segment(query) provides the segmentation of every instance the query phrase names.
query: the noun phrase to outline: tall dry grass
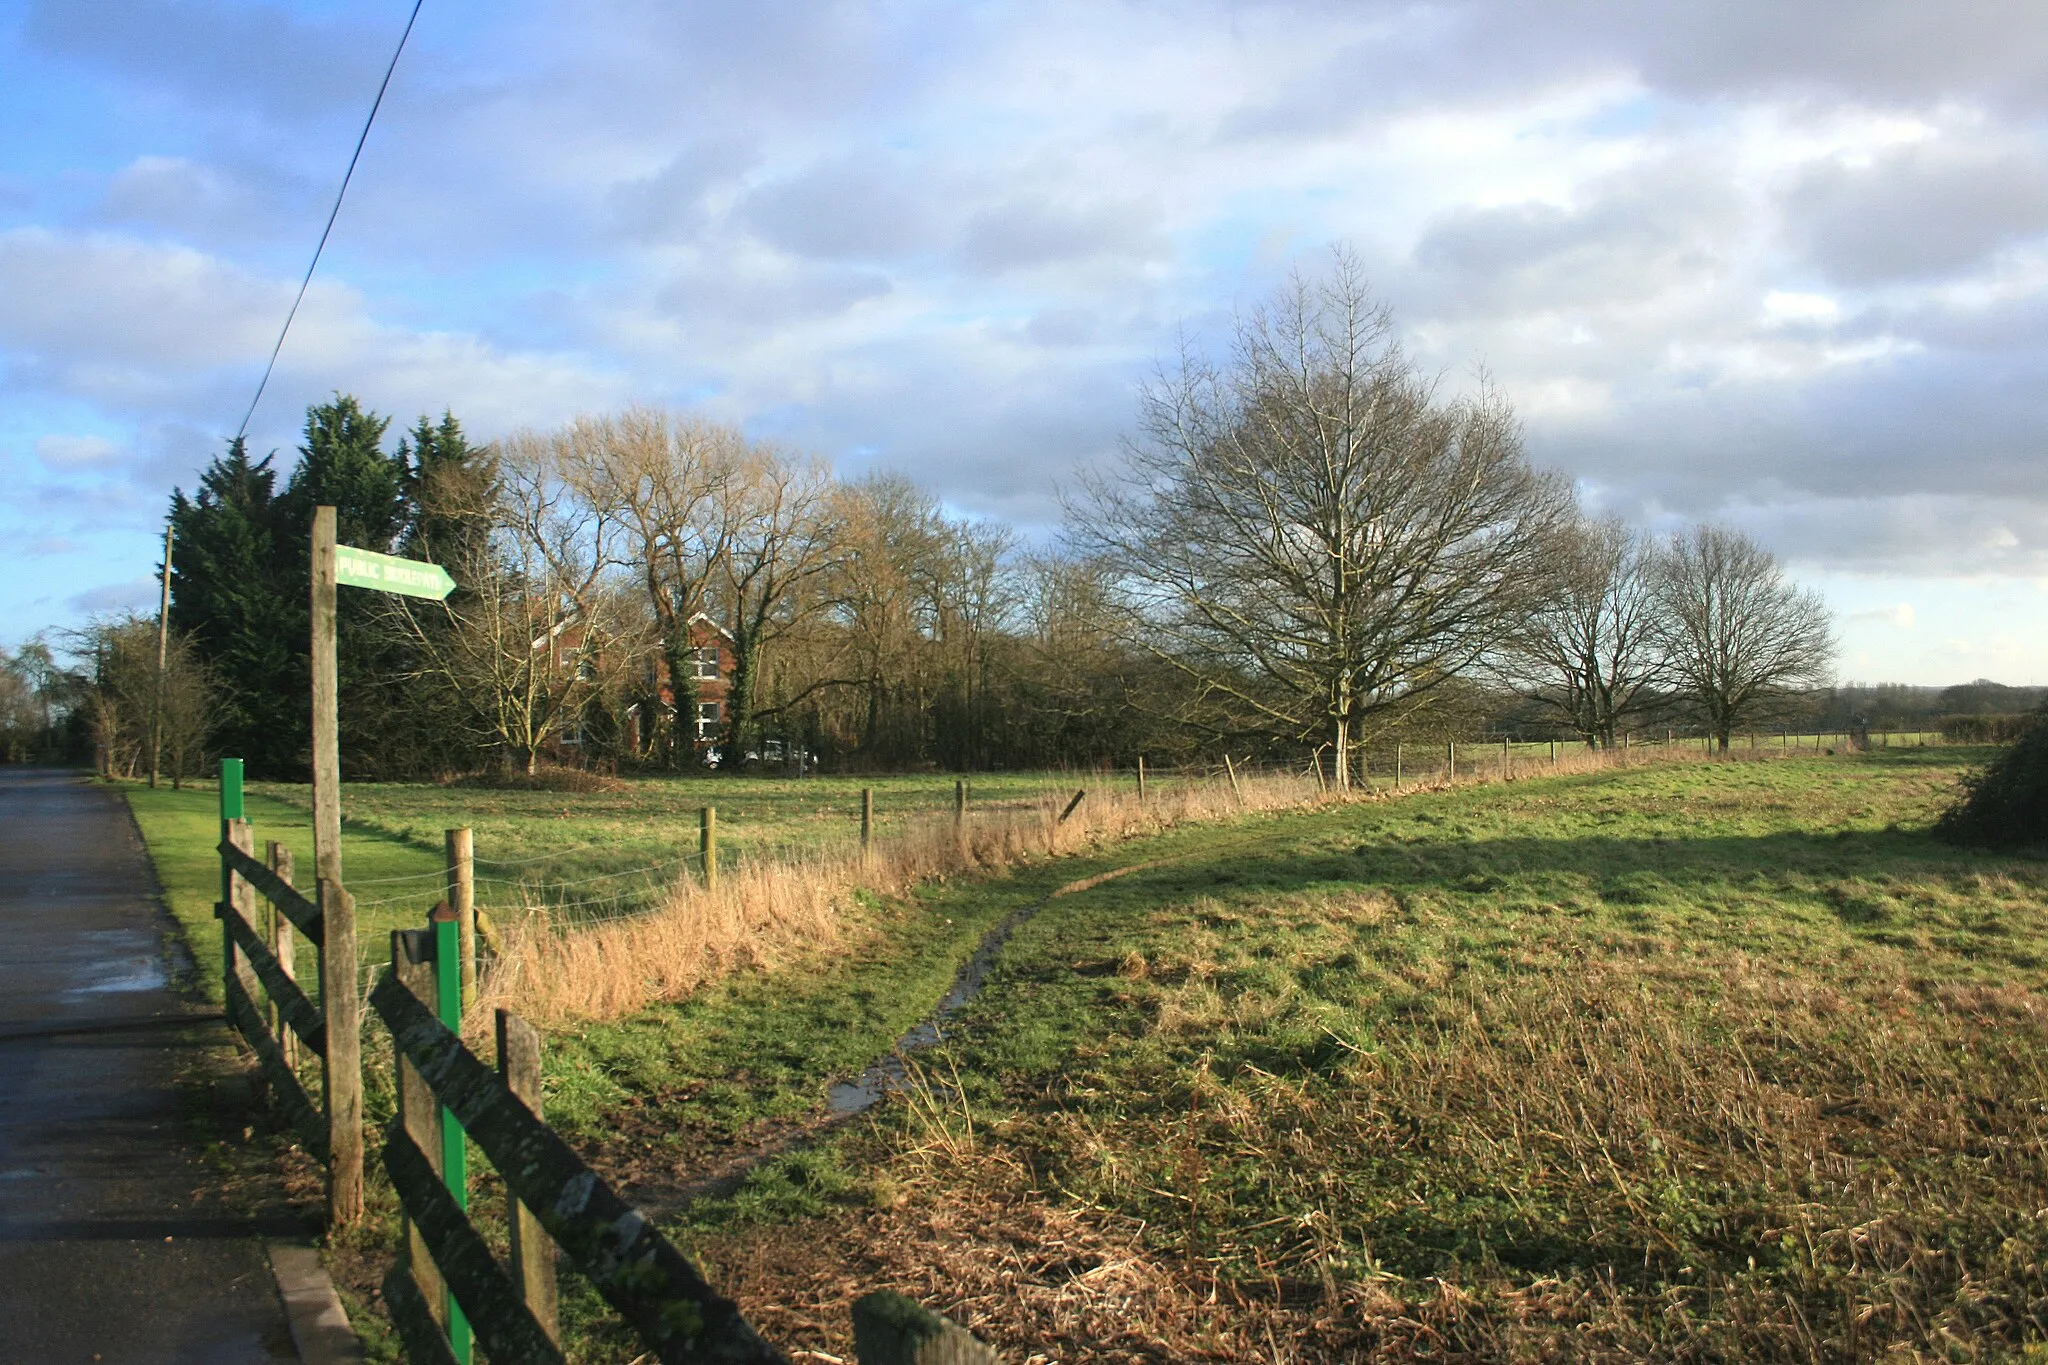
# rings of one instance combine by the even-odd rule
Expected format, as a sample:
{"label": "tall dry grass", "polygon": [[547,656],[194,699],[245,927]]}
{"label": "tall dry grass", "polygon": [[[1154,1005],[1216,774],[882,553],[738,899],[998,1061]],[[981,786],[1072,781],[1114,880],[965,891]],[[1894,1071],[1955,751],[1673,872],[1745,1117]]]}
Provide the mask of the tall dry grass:
{"label": "tall dry grass", "polygon": [[[763,859],[724,868],[714,891],[688,870],[664,891],[652,911],[597,923],[561,924],[539,903],[502,911],[497,960],[480,993],[478,1008],[507,1007],[541,1023],[617,1019],[661,1000],[678,999],[738,967],[772,967],[802,954],[843,944],[856,930],[848,911],[860,893],[892,895],[934,880],[990,872],[1109,845],[1185,825],[1306,806],[1338,798],[1323,780],[1304,772],[1248,772],[1155,784],[1143,802],[1132,789],[1095,784],[1070,816],[1060,819],[1076,788],[1048,785],[1032,803],[971,812],[957,828],[951,816],[935,817],[874,842],[867,855],[846,851]],[[1557,760],[1516,756],[1507,775],[1518,779],[1705,757],[1696,750],[1645,749],[1607,753],[1560,749]],[[1383,787],[1353,790],[1348,799],[1365,800],[1503,779],[1502,766],[1480,751],[1470,771],[1412,774],[1398,794]]]}

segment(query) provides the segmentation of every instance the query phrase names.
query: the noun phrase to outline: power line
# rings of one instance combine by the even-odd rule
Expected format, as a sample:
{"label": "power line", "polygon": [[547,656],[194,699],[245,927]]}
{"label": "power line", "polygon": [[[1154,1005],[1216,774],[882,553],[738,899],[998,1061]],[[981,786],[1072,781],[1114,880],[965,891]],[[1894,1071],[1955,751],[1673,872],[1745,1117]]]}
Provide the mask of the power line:
{"label": "power line", "polygon": [[323,230],[255,393],[237,432],[236,441],[244,439],[249,424],[266,388],[291,325],[302,303],[339,213],[343,200],[392,77],[424,1],[416,0],[393,54],[356,144]]}

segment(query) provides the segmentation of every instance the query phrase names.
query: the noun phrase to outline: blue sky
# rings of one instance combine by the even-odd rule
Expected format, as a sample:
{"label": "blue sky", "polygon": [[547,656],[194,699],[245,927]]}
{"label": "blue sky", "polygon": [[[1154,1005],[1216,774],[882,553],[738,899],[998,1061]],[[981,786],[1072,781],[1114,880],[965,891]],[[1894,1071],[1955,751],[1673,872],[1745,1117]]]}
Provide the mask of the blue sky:
{"label": "blue sky", "polygon": [[[860,470],[888,466],[927,482],[956,507],[1046,532],[1061,479],[1111,455],[1135,422],[1135,388],[1182,330],[1212,341],[1288,272],[1344,241],[1365,261],[1414,354],[1458,387],[1483,365],[1521,411],[1533,457],[1576,478],[1589,503],[1658,529],[1714,517],[1754,532],[1838,609],[1845,679],[2048,682],[2048,498],[2041,481],[2048,402],[2048,31],[2023,3],[1341,3],[428,3],[252,437],[288,464],[305,404],[341,389],[404,422],[448,407],[483,437],[636,402],[694,407]],[[148,602],[163,510],[239,422],[408,3],[0,2],[0,642]]]}

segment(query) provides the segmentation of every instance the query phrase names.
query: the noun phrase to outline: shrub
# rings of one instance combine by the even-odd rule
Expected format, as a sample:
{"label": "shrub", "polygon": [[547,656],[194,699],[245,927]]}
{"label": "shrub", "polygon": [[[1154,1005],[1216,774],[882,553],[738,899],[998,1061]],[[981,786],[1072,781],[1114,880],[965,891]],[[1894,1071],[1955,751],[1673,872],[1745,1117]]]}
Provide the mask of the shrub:
{"label": "shrub", "polygon": [[1939,728],[1945,742],[1961,744],[2004,744],[2016,741],[2040,720],[2039,712],[1942,716],[1939,721]]}
{"label": "shrub", "polygon": [[1985,766],[1965,775],[1957,801],[1937,821],[1937,833],[1953,842],[1995,847],[2048,844],[2048,723],[2048,706],[2025,717],[2028,722],[2016,739]]}
{"label": "shrub", "polygon": [[532,773],[500,770],[490,770],[455,777],[450,784],[459,787],[583,794],[609,793],[629,790],[629,784],[609,775],[581,768],[542,766]]}

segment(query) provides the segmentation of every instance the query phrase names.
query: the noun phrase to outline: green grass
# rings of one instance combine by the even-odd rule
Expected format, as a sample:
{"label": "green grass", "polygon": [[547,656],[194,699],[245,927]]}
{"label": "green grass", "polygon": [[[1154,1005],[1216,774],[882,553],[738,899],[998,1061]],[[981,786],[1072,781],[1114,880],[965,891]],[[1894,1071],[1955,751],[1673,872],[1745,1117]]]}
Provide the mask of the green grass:
{"label": "green grass", "polygon": [[[122,785],[154,864],[168,907],[187,938],[199,970],[195,987],[216,1003],[220,998],[221,934],[213,909],[220,887],[218,792],[213,786],[187,786],[180,790],[132,783]],[[365,886],[359,897],[358,943],[365,964],[388,960],[388,929],[419,926],[440,892],[441,855],[352,821],[343,826],[343,865],[347,883]],[[245,813],[252,826],[259,858],[268,840],[282,841],[294,854],[296,884],[303,890],[314,884],[310,810],[263,793],[245,794]],[[309,948],[300,943],[299,978],[317,995]],[[413,894],[380,903],[370,887]],[[383,878],[407,879],[383,884]]]}
{"label": "green grass", "polygon": [[[1012,1350],[1055,1351],[1088,1316],[1088,1291],[1052,1270],[1026,1294],[1011,1247],[1058,1219],[1069,1260],[1146,1266],[1150,1281],[1123,1326],[1163,1357],[1245,1358],[1278,1331],[1298,1359],[1357,1359],[1426,1348],[1488,1360],[1550,1354],[1876,1360],[1895,1348],[1953,1358],[2001,1358],[2048,1329],[2048,919],[2048,867],[1959,852],[1925,833],[1968,752],[1928,749],[1831,760],[1681,765],[1489,786],[1185,832],[1124,853],[1174,860],[1052,903],[1014,938],[960,1038],[929,1065],[951,1082],[806,1169],[776,1163],[736,1199],[698,1211],[689,1235],[751,1302],[771,1306],[833,1272],[822,1260],[872,1254],[904,1278],[943,1256],[949,1290]],[[896,1251],[890,1237],[921,1218],[961,1235]],[[874,1191],[909,1191],[904,1210],[877,1215]]]}
{"label": "green grass", "polygon": [[[654,1197],[817,1118],[827,1083],[852,1073],[926,1013],[987,927],[1077,878],[1146,861],[1155,865],[1051,902],[1018,932],[951,1043],[922,1061],[943,1082],[757,1169],[730,1197],[700,1201],[670,1226],[775,1338],[848,1355],[843,1320],[801,1308],[884,1282],[916,1287],[1016,1353],[1083,1359],[1113,1324],[1117,1358],[1247,1359],[1397,1359],[1419,1350],[1468,1358],[2001,1359],[2048,1332],[2048,868],[1949,848],[1925,832],[1974,750],[1933,747],[1752,763],[1678,764],[1483,786],[1194,827],[989,880],[957,880],[853,908],[845,948],[726,978],[685,1001],[548,1037],[549,1117],[614,1180]],[[716,780],[659,782],[612,799],[421,788],[351,789],[350,868],[435,866],[441,823],[470,823],[486,843],[530,857],[579,838],[631,858],[713,799],[728,830],[757,828],[756,849],[847,837],[861,783]],[[874,781],[885,814],[950,807],[949,780]],[[633,1355],[580,1298],[578,1359]],[[388,1215],[357,1239],[374,1257],[389,1238]],[[1023,777],[983,795],[1035,796],[1041,779]]]}

